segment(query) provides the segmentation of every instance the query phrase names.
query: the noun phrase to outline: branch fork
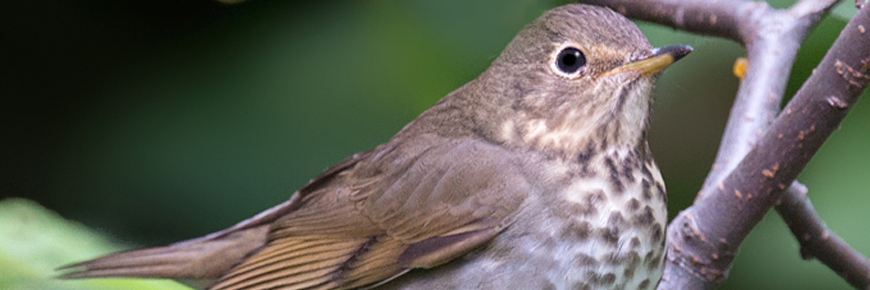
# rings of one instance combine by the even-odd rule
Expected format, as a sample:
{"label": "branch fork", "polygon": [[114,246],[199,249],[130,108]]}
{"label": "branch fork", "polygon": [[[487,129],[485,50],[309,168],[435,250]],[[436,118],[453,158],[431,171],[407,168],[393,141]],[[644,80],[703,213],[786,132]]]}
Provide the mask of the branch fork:
{"label": "branch fork", "polygon": [[721,37],[737,41],[746,47],[749,64],[738,91],[716,160],[693,205],[682,212],[670,223],[668,230],[668,251],[664,275],[657,289],[714,289],[726,280],[736,251],[751,230],[774,205],[801,244],[803,257],[816,257],[858,289],[870,289],[870,262],[827,229],[815,213],[806,197],[806,188],[795,182],[796,176],[835,129],[869,82],[870,52],[870,7],[865,4],[848,24],[822,61],[781,113],[778,108],[782,101],[786,84],[800,44],[809,32],[838,1],[834,0],[802,0],[786,10],[773,9],[767,3],[742,0],[732,1],[684,0],[588,0],[583,2],[609,7],[631,18],[654,22],[694,33]]}

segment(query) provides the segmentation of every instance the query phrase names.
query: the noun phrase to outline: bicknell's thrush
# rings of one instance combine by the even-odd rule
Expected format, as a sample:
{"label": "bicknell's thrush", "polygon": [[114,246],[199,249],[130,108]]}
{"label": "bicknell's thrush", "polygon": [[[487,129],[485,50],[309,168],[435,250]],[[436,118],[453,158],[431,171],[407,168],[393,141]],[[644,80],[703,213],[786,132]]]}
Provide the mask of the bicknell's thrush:
{"label": "bicknell's thrush", "polygon": [[209,290],[313,289],[348,289],[372,287],[384,289],[653,289],[661,276],[665,242],[666,198],[664,184],[646,142],[654,79],[665,68],[691,51],[686,45],[654,49],[635,25],[610,9],[583,5],[568,5],[548,11],[520,32],[484,73],[448,95],[398,132],[389,142],[340,161],[293,194],[290,200],[220,232],[166,246],[117,253],[66,267],[75,269],[62,278],[137,277],[206,280]]}

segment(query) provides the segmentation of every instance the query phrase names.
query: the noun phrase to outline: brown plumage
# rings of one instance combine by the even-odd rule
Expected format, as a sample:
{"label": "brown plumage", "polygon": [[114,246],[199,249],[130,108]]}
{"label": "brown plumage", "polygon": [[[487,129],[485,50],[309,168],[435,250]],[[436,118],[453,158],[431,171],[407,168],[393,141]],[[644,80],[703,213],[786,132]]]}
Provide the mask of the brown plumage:
{"label": "brown plumage", "polygon": [[[550,287],[559,289],[587,285],[590,289],[648,287],[651,282],[634,277],[643,271],[654,280],[661,260],[664,199],[645,198],[658,186],[663,198],[664,188],[645,141],[652,83],[658,72],[690,51],[686,46],[653,50],[634,25],[609,9],[570,4],[550,11],[524,29],[481,76],[451,93],[404,128],[387,143],[336,164],[294,194],[290,200],[223,231],[163,247],[123,252],[64,267],[72,270],[61,278],[134,277],[208,280],[210,290],[311,289],[348,289],[377,286],[414,269],[428,269],[448,263],[432,271],[416,271],[382,287],[412,289],[457,288]],[[543,258],[548,250],[554,255],[568,253],[574,260],[565,263],[560,256]],[[589,237],[600,238],[603,257]],[[620,263],[629,265],[618,276],[613,272]],[[641,262],[651,265],[647,270],[636,270]],[[609,257],[607,268],[597,261]],[[610,219],[596,216],[609,213]]]}

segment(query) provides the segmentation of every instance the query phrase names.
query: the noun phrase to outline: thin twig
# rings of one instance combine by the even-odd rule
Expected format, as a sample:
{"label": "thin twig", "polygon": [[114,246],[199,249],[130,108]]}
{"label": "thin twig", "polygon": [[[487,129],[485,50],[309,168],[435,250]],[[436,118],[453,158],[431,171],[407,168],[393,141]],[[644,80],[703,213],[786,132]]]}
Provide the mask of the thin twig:
{"label": "thin twig", "polygon": [[653,22],[690,32],[704,35],[717,36],[734,40],[738,42],[743,42],[739,29],[751,14],[747,12],[759,5],[749,1],[719,1],[697,0],[658,0],[654,1],[632,0],[581,0],[580,2],[608,7],[630,18]]}
{"label": "thin twig", "polygon": [[827,228],[824,222],[816,213],[807,195],[807,187],[795,181],[786,192],[780,204],[775,207],[801,246],[801,257],[807,260],[816,258],[846,280],[849,284],[858,289],[870,289],[870,263],[865,256],[851,248],[847,243]]}

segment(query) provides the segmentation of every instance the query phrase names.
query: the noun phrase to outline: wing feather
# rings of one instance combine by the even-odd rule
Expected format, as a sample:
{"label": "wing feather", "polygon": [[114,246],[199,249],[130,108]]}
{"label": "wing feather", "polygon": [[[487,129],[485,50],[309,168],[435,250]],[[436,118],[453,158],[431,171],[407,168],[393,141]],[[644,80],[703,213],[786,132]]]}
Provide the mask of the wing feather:
{"label": "wing feather", "polygon": [[256,265],[262,263],[267,263],[274,260],[282,258],[287,254],[294,253],[302,253],[309,247],[315,247],[331,243],[333,242],[329,240],[317,240],[317,242],[311,241],[310,243],[306,243],[300,240],[293,240],[295,241],[290,241],[280,244],[276,243],[268,247],[244,261],[242,265],[237,266],[233,271],[242,271],[251,265]]}
{"label": "wing feather", "polygon": [[[256,255],[242,264],[235,268],[232,274],[225,276],[226,279],[234,278],[245,274],[267,272],[276,267],[286,267],[293,266],[320,259],[341,256],[347,256],[354,248],[359,246],[360,241],[340,242],[336,242],[332,241],[325,243],[321,241],[301,241],[293,247],[299,249],[294,251],[282,251],[278,253],[264,253],[262,259],[260,254]],[[275,248],[282,248],[282,246],[275,246]]]}
{"label": "wing feather", "polygon": [[[279,286],[289,289],[306,289],[302,287],[292,287],[296,285],[305,285],[318,281],[325,283],[331,280],[329,273],[334,272],[350,257],[365,240],[357,240],[353,241],[335,242],[311,247],[297,251],[289,252],[264,260],[253,257],[254,263],[245,262],[211,288],[215,290],[254,289],[267,289],[271,287]],[[271,285],[267,287],[263,285]]]}
{"label": "wing feather", "polygon": [[372,284],[395,276],[404,270],[396,264],[396,259],[404,250],[407,247],[402,243],[386,236],[383,236],[379,238],[377,243],[373,243],[367,251],[363,252],[351,263],[347,263],[338,276],[341,278],[343,288],[348,289],[352,289]]}
{"label": "wing feather", "polygon": [[[430,268],[451,260],[487,242],[505,227],[510,213],[517,208],[524,190],[522,178],[498,173],[505,168],[514,165],[511,158],[495,158],[503,149],[494,145],[472,140],[465,140],[437,143],[419,139],[420,145],[410,144],[411,148],[398,148],[383,146],[368,158],[359,161],[339,172],[332,172],[334,183],[311,183],[316,190],[307,193],[298,209],[279,218],[271,224],[266,246],[233,269],[213,286],[211,290],[306,289],[348,289],[374,285],[396,277],[412,268]],[[418,154],[412,158],[391,155],[410,153]]]}

